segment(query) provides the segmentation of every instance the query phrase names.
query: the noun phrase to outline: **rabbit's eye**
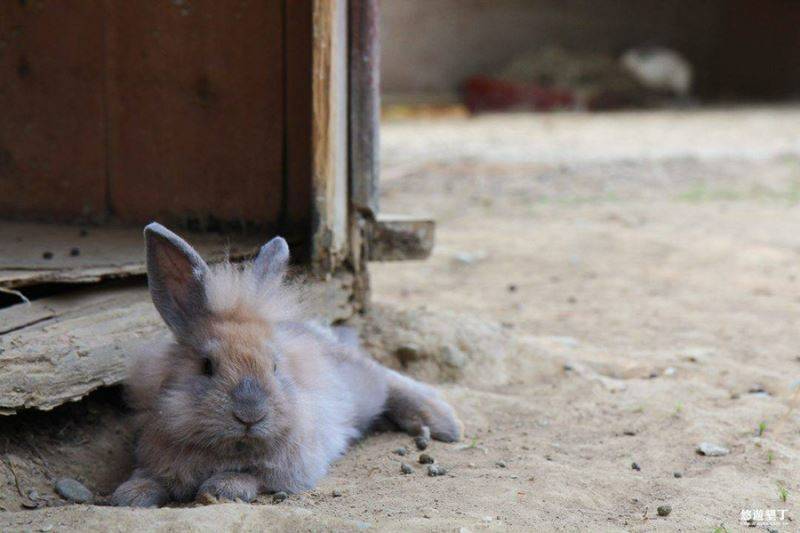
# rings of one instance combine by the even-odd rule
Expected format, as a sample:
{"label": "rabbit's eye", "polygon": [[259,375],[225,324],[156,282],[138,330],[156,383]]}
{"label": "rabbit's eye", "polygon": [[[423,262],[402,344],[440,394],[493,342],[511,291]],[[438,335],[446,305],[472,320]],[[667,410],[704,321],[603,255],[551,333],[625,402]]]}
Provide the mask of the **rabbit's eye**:
{"label": "rabbit's eye", "polygon": [[202,374],[209,377],[213,375],[213,366],[212,362],[210,358],[204,358],[202,362]]}

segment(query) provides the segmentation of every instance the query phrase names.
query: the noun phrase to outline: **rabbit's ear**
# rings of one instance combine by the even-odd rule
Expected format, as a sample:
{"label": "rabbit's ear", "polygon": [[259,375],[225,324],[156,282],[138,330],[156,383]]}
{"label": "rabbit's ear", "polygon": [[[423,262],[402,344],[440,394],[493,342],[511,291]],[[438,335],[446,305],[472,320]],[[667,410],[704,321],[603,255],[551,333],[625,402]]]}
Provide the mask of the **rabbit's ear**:
{"label": "rabbit's ear", "polygon": [[148,283],[153,303],[168,326],[178,337],[185,337],[190,335],[193,327],[207,312],[206,296],[204,286],[204,279],[209,269],[207,265],[195,250],[182,239],[158,223],[151,223],[144,230],[146,244]]}
{"label": "rabbit's ear", "polygon": [[258,277],[262,279],[266,277],[279,277],[284,275],[288,266],[289,258],[289,248],[287,242],[281,237],[275,237],[266,244],[262,246],[254,262],[253,267]]}

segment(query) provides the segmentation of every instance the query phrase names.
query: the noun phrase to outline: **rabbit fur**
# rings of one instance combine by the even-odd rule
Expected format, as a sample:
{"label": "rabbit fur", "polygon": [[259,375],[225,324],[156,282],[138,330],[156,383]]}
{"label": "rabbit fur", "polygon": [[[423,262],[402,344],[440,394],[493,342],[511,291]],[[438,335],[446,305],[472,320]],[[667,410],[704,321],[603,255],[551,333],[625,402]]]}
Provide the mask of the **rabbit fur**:
{"label": "rabbit fur", "polygon": [[451,442],[461,438],[461,425],[450,406],[432,388],[382,366],[361,351],[354,336],[309,320],[303,313],[301,288],[285,280],[290,253],[286,241],[278,236],[265,245],[252,263],[207,265],[190,245],[161,225],[154,222],[145,228],[148,280],[153,303],[172,332],[174,341],[135,360],[126,386],[137,432],[135,472],[112,494],[112,504],[127,506],[160,506],[170,500],[213,499],[252,501],[260,492],[297,492],[312,489],[334,460],[377,421],[385,419],[412,435],[428,425],[433,438]]}

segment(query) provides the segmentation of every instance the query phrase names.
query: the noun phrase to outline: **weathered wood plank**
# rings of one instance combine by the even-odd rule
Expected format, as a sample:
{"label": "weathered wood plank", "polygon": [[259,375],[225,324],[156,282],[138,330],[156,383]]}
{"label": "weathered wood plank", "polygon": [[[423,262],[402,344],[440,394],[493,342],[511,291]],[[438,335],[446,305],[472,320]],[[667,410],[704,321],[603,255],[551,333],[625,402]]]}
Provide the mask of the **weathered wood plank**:
{"label": "weathered wood plank", "polygon": [[105,55],[104,28],[104,2],[100,0],[66,0],[53,2],[0,1],[0,162],[0,214],[4,217],[24,217],[50,221],[103,220],[107,213],[106,196],[107,190],[103,91]]}
{"label": "weathered wood plank", "polygon": [[350,157],[351,204],[369,218],[374,217],[379,211],[378,198],[380,94],[380,54],[378,0],[350,0],[349,7],[350,40],[349,61],[349,75]]}
{"label": "weathered wood plank", "polygon": [[316,214],[312,240],[312,263],[319,273],[334,272],[347,255],[348,235],[348,193],[347,80],[347,0],[313,0],[312,100],[313,127],[312,132],[312,186]]}
{"label": "weathered wood plank", "polygon": [[[47,410],[67,402],[77,400],[99,387],[119,383],[125,378],[127,361],[132,353],[144,349],[148,344],[168,338],[168,333],[152,304],[144,283],[129,287],[94,287],[34,301],[30,304],[20,304],[0,310],[0,414],[12,414],[19,409],[32,408]],[[315,282],[310,285],[307,297],[314,316],[332,322],[348,318],[354,314],[353,290],[354,275],[342,272],[325,282]]]}
{"label": "weathered wood plank", "polygon": [[[140,227],[93,227],[83,231],[73,226],[11,222],[1,221],[0,226],[0,287],[10,288],[51,282],[66,283],[91,283],[107,278],[143,274],[145,270],[144,259],[144,243]],[[188,233],[186,237],[202,255],[212,261],[223,259],[228,253],[234,260],[254,253],[267,237],[234,235],[228,236],[205,233]]]}
{"label": "weathered wood plank", "polygon": [[20,304],[4,310],[0,319],[17,315],[42,316],[42,320],[0,336],[0,413],[9,413],[21,408],[35,408],[47,410],[66,402],[78,399],[100,386],[120,382],[125,375],[127,354],[159,336],[165,336],[166,330],[149,300],[146,287],[135,287],[118,290],[94,289],[46,299],[27,304]]}
{"label": "weathered wood plank", "polygon": [[305,263],[310,260],[311,247],[312,195],[312,88],[311,84],[313,37],[312,17],[313,0],[284,0],[285,108],[284,117],[285,127],[285,156],[283,176],[284,186],[284,204],[279,231],[283,234],[303,235],[303,249],[293,249],[294,258],[301,257]]}
{"label": "weathered wood plank", "polygon": [[377,219],[369,224],[367,230],[368,261],[395,261],[424,259],[429,256],[434,245],[435,229],[435,223],[432,219],[395,215],[379,215]]}
{"label": "weathered wood plank", "polygon": [[170,225],[194,221],[202,228],[231,223],[275,229],[282,205],[283,135],[283,0],[252,0],[245,2],[223,2],[215,0],[194,0],[183,2],[110,2],[107,26],[110,201],[113,214],[124,223],[144,223],[156,218]]}

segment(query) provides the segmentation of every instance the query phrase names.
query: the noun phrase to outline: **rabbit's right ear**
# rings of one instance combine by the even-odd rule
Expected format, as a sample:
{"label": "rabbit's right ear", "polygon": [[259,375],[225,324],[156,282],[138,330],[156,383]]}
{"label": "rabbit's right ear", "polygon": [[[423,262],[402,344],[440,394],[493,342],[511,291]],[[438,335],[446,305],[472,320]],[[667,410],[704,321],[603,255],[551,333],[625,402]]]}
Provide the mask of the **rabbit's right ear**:
{"label": "rabbit's right ear", "polygon": [[190,336],[194,325],[207,314],[207,305],[204,284],[204,279],[209,269],[207,265],[195,250],[181,238],[158,223],[150,223],[144,230],[146,245],[148,284],[153,302],[164,321],[177,336],[184,338]]}

